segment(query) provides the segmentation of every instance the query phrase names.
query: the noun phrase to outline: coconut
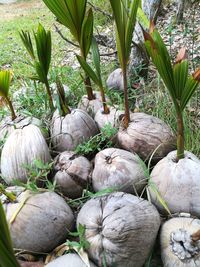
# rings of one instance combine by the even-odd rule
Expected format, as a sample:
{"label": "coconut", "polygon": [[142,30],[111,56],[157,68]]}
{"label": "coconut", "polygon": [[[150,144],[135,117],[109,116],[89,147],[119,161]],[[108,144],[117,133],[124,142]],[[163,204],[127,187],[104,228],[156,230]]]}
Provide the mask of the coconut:
{"label": "coconut", "polygon": [[173,133],[170,127],[161,120],[157,118],[147,114],[143,113],[131,113],[130,116],[131,121],[127,129],[122,126],[120,128],[117,136],[118,142],[120,147],[126,150],[137,153],[143,160],[148,159],[154,152],[153,159],[154,161],[158,161],[168,154],[170,151],[174,150],[176,141]]}
{"label": "coconut", "polygon": [[99,132],[96,124],[92,118],[84,111],[79,109],[74,109],[76,110],[72,110],[70,114],[68,114],[64,117],[59,115],[58,109],[54,114],[52,119],[51,130],[51,140],[54,151],[61,152],[68,150],[69,151],[73,151],[77,146],[78,145],[85,141],[89,140],[89,138],[95,135]]}
{"label": "coconut", "polygon": [[19,261],[21,267],[44,267],[44,263],[40,262],[31,262],[25,261],[27,262],[23,261]]}
{"label": "coconut", "polygon": [[[35,193],[29,191],[25,191],[18,194],[16,201],[11,203],[5,202],[4,207],[7,219],[10,225],[9,226],[14,248],[34,252],[46,253],[52,250],[61,243],[66,240],[68,234],[73,228],[74,221],[74,217],[72,212],[70,208],[64,200],[60,196],[53,192]],[[9,191],[13,189],[11,188]]]}
{"label": "coconut", "polygon": [[91,244],[87,251],[90,259],[95,262],[99,266],[103,266],[103,262],[106,262],[106,266],[142,267],[150,252],[154,244],[160,224],[160,217],[155,207],[147,201],[132,195],[120,192],[112,193],[112,194],[92,199],[84,204],[79,213],[77,219],[77,225],[81,224],[81,225],[85,226],[85,239]]}
{"label": "coconut", "polygon": [[[155,166],[151,174],[150,184],[154,183],[154,188],[156,188],[162,198],[166,203],[169,209],[173,213],[182,212],[186,212],[200,217],[200,160],[193,154],[185,150],[185,157],[177,162],[176,155],[177,151],[172,151]],[[157,195],[154,189],[149,185],[150,196],[151,194],[152,201],[158,208],[161,212],[165,212],[165,210],[157,198]]]}
{"label": "coconut", "polygon": [[116,190],[135,194],[137,191],[139,194],[146,184],[146,180],[144,170],[144,164],[141,160],[137,155],[127,151],[121,149],[111,148],[106,149],[101,151],[96,155],[95,160],[95,165],[94,170],[92,176],[92,181],[93,187],[95,191],[100,191],[105,189],[112,188]]}
{"label": "coconut", "polygon": [[118,68],[112,72],[109,76],[106,82],[107,87],[110,89],[114,89],[123,90],[124,88],[123,80],[123,76],[122,69],[120,68]]}
{"label": "coconut", "polygon": [[199,233],[197,237],[200,227],[200,221],[199,219],[179,217],[180,218],[173,218],[166,222],[164,224],[161,229],[160,239],[161,243],[161,255],[163,263],[165,267],[195,267],[200,266],[200,248]]}
{"label": "coconut", "polygon": [[73,152],[69,152],[65,151],[56,157],[54,161],[55,162],[54,167],[56,173],[54,177],[55,182],[56,180],[56,185],[57,185],[60,192],[66,196],[72,198],[76,198],[81,197],[84,188],[87,188],[89,181],[90,174],[92,170],[92,164],[85,157],[77,155]]}
{"label": "coconut", "polygon": [[[46,265],[46,267],[59,267],[63,266],[68,267],[89,267],[83,261],[77,254],[70,253],[59,257],[53,261]],[[91,261],[90,263],[90,267],[97,267]]]}
{"label": "coconut", "polygon": [[[78,109],[84,110],[86,112],[93,118],[94,118],[98,110],[100,110],[102,107],[102,103],[101,96],[100,92],[96,91],[94,91],[94,93],[95,99],[89,100],[87,95],[83,95],[78,105]],[[106,97],[106,101],[108,100]]]}
{"label": "coconut", "polygon": [[110,107],[109,110],[110,112],[107,114],[104,113],[102,109],[98,110],[96,114],[94,119],[98,126],[100,130],[107,124],[109,124],[113,127],[114,127],[118,128],[120,123],[120,118],[124,113],[125,112],[117,109],[118,108]]}
{"label": "coconut", "polygon": [[48,147],[44,138],[40,130],[37,126],[32,125],[28,125],[21,129],[17,129],[12,132],[6,141],[4,146],[2,150],[1,161],[1,170],[2,176],[6,182],[6,183],[10,184],[15,179],[16,179],[22,182],[26,182],[28,178],[28,172],[25,166],[30,166],[34,164],[34,160],[40,160],[45,163],[50,162],[51,158]]}

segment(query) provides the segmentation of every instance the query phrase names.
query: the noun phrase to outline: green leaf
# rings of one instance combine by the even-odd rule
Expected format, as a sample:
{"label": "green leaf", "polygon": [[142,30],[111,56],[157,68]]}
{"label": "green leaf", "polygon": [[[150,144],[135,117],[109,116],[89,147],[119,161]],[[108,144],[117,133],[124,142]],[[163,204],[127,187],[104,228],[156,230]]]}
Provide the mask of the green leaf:
{"label": "green leaf", "polygon": [[80,45],[82,53],[82,56],[86,59],[87,56],[90,49],[91,44],[93,35],[93,13],[91,7],[88,12],[83,21],[83,24],[81,30],[81,38]]}
{"label": "green leaf", "polygon": [[150,22],[148,18],[140,6],[137,11],[137,17],[138,21],[142,26],[143,28],[148,29],[149,29],[150,25]]}
{"label": "green leaf", "polygon": [[33,60],[35,60],[35,57],[33,48],[32,41],[30,35],[30,33],[29,32],[25,32],[22,30],[19,34],[22,41],[27,51]]}
{"label": "green leaf", "polygon": [[197,80],[196,81],[192,75],[187,79],[187,81],[183,90],[183,92],[181,98],[181,109],[184,110],[184,109],[192,96],[199,85],[199,82]]}
{"label": "green leaf", "polygon": [[98,45],[95,38],[93,38],[92,41],[91,49],[92,53],[92,56],[96,71],[96,73],[100,82],[101,82],[102,88],[103,86],[101,76],[100,57],[99,48],[98,50]]}
{"label": "green leaf", "polygon": [[0,71],[0,95],[6,98],[8,97],[9,90],[10,86],[11,78],[11,72],[7,70],[4,70]]}
{"label": "green leaf", "polygon": [[180,103],[181,101],[182,95],[184,91],[185,86],[187,81],[188,75],[188,62],[187,60],[183,60],[183,61],[174,65],[173,70],[174,80],[176,91],[176,98]]}
{"label": "green leaf", "polygon": [[101,82],[99,80],[97,76],[88,63],[86,62],[84,58],[78,55],[76,55],[77,58],[80,64],[83,69],[87,74],[93,81],[94,83],[100,87],[101,86]]}

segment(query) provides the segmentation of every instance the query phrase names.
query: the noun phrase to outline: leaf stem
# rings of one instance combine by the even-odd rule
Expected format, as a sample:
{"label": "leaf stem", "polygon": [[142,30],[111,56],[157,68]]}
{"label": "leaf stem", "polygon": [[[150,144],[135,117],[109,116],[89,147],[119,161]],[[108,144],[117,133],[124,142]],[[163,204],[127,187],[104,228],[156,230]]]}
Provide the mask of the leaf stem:
{"label": "leaf stem", "polygon": [[90,79],[87,75],[86,73],[86,77],[84,81],[85,87],[87,92],[88,100],[92,100],[95,99],[95,96],[94,96],[92,88]]}
{"label": "leaf stem", "polygon": [[181,110],[179,108],[179,111],[177,113],[177,161],[181,160],[180,159],[184,158],[184,130],[183,115]]}
{"label": "leaf stem", "polygon": [[49,100],[49,103],[51,111],[55,110],[54,109],[53,101],[51,92],[48,80],[46,80],[45,85],[47,92]]}
{"label": "leaf stem", "polygon": [[9,107],[10,111],[11,111],[12,121],[14,121],[17,117],[14,110],[11,100],[10,101],[9,97],[5,97],[5,99]]}
{"label": "leaf stem", "polygon": [[127,129],[130,121],[130,116],[129,107],[128,98],[127,83],[127,67],[125,63],[122,69],[123,75],[124,91],[124,102],[125,110],[125,114],[123,122],[123,126]]}
{"label": "leaf stem", "polygon": [[109,114],[110,112],[110,111],[106,103],[106,100],[104,90],[102,86],[100,89],[101,99],[102,97],[103,108],[104,114]]}

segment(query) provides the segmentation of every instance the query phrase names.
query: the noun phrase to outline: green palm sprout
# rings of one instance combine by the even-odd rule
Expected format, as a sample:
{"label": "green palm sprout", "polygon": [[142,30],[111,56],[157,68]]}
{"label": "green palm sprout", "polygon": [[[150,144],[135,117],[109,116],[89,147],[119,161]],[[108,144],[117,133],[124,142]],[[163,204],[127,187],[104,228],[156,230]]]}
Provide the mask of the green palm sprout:
{"label": "green palm sprout", "polygon": [[49,67],[50,69],[51,55],[52,48],[51,39],[51,33],[50,31],[46,31],[43,26],[39,23],[38,28],[36,33],[34,33],[34,37],[36,45],[37,55],[34,51],[30,33],[22,30],[20,33],[20,36],[23,43],[33,62],[31,64],[35,69],[37,75],[32,77],[32,79],[37,80],[45,85],[47,92],[49,100],[49,104],[52,111],[53,109],[53,101],[48,79]]}
{"label": "green palm sprout", "polygon": [[117,47],[119,62],[121,66],[123,75],[124,89],[125,109],[124,126],[126,129],[128,126],[130,121],[130,117],[128,101],[127,82],[127,66],[129,61],[131,49],[132,39],[134,29],[136,21],[136,19],[138,8],[140,4],[140,0],[110,0],[110,2],[113,12],[116,28],[116,39]]}
{"label": "green palm sprout", "polygon": [[12,243],[9,230],[6,219],[2,204],[0,200],[0,267],[20,267],[20,265],[17,260],[14,254],[14,252],[12,247]]}
{"label": "green palm sprout", "polygon": [[177,160],[184,158],[184,133],[183,112],[187,104],[191,98],[198,86],[200,82],[200,68],[195,71],[192,75],[188,75],[188,60],[186,57],[186,51],[183,47],[179,52],[177,56],[175,64],[172,64],[170,56],[164,43],[159,33],[152,22],[150,28],[150,33],[144,32],[145,43],[147,50],[163,81],[171,97],[175,107],[177,118]]}
{"label": "green palm sprout", "polygon": [[11,72],[8,70],[4,70],[0,71],[0,96],[2,96],[9,108],[11,112],[12,119],[13,121],[16,117],[16,115],[11,101],[9,97],[9,91],[11,79]]}
{"label": "green palm sprout", "polygon": [[95,67],[96,72],[94,71],[93,70],[83,57],[77,55],[77,58],[81,66],[87,74],[99,88],[101,95],[103,106],[104,115],[105,114],[109,114],[109,109],[107,105],[106,106],[106,101],[103,83],[102,80],[101,70],[100,65],[100,55],[97,43],[95,39],[96,38],[93,38],[91,47],[92,53],[93,62]]}
{"label": "green palm sprout", "polygon": [[[93,13],[91,7],[86,13],[87,0],[42,0],[46,5],[56,17],[58,21],[69,29],[75,40],[79,45],[80,49],[80,53],[82,57],[86,60],[87,56],[89,52],[92,40],[93,32]],[[88,99],[91,100],[95,98],[91,87],[91,83],[89,78],[86,74],[86,77],[84,81],[86,90],[87,91]]]}

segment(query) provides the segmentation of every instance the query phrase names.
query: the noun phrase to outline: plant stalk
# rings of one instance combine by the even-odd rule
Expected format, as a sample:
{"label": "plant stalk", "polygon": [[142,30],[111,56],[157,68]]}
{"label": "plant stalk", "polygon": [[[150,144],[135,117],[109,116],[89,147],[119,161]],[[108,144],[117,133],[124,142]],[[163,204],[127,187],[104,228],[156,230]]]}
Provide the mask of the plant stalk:
{"label": "plant stalk", "polygon": [[105,92],[104,94],[104,90],[101,86],[100,90],[103,106],[103,110],[104,114],[109,114],[110,112],[110,111],[106,103]]}
{"label": "plant stalk", "polygon": [[54,109],[53,101],[51,92],[48,80],[45,82],[45,85],[47,92],[49,100],[49,103],[51,111],[55,110]]}
{"label": "plant stalk", "polygon": [[95,99],[95,96],[94,96],[91,84],[90,78],[86,75],[86,77],[84,81],[85,87],[87,92],[88,100],[92,100]]}
{"label": "plant stalk", "polygon": [[126,128],[127,130],[130,120],[130,116],[129,107],[128,98],[127,83],[127,68],[125,63],[122,69],[123,75],[124,91],[124,101],[125,111],[125,115],[123,120],[123,124],[124,128]]}
{"label": "plant stalk", "polygon": [[179,108],[179,111],[177,113],[177,161],[178,161],[183,158],[184,158],[184,128],[183,117],[182,113]]}
{"label": "plant stalk", "polygon": [[10,97],[6,97],[5,99],[9,107],[10,111],[11,111],[12,121],[14,121],[17,117],[14,110],[12,103],[9,98]]}

